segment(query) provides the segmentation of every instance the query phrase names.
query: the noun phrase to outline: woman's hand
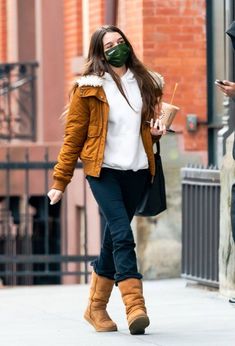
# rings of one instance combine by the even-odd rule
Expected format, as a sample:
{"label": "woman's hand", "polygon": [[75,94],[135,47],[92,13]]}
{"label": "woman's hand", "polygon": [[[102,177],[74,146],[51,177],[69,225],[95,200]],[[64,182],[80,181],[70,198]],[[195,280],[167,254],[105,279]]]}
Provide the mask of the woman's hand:
{"label": "woman's hand", "polygon": [[228,96],[234,99],[235,97],[235,83],[231,82],[227,80],[223,80],[224,85],[216,84],[223,93]]}
{"label": "woman's hand", "polygon": [[55,189],[51,189],[48,193],[47,196],[49,197],[50,201],[50,205],[56,204],[56,203],[60,201],[63,195],[63,192],[59,190]]}
{"label": "woman's hand", "polygon": [[154,122],[154,119],[151,119],[150,124],[150,129],[151,135],[156,136],[161,136],[166,134],[166,127],[160,119],[156,119]]}

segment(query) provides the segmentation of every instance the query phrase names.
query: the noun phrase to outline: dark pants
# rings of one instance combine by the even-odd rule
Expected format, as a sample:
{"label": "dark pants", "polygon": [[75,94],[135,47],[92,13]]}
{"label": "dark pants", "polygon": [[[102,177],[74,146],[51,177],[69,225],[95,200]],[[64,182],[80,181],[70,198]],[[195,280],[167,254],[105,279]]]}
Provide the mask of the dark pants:
{"label": "dark pants", "polygon": [[149,169],[140,170],[136,172],[130,170],[126,171],[112,169],[106,168],[102,168],[100,178],[87,176],[92,192],[106,220],[106,224],[102,244],[100,255],[92,264],[96,273],[119,282],[127,278],[137,278],[141,279],[142,275],[138,271],[135,250],[135,244],[130,223],[133,217],[138,203],[145,188],[149,173]]}

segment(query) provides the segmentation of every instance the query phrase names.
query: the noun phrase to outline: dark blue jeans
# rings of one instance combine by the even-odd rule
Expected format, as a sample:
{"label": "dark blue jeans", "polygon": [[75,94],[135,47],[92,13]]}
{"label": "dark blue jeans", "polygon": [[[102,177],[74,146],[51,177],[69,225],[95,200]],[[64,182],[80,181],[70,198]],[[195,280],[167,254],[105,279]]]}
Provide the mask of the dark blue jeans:
{"label": "dark blue jeans", "polygon": [[106,168],[102,168],[100,177],[96,177],[86,176],[93,194],[106,220],[106,224],[100,254],[98,258],[92,262],[94,270],[97,274],[115,280],[117,283],[127,278],[137,278],[141,280],[142,276],[138,271],[135,250],[135,244],[132,230],[130,224],[135,212],[138,203],[145,188],[149,174],[149,169],[140,170],[135,172],[131,170],[125,171]]}

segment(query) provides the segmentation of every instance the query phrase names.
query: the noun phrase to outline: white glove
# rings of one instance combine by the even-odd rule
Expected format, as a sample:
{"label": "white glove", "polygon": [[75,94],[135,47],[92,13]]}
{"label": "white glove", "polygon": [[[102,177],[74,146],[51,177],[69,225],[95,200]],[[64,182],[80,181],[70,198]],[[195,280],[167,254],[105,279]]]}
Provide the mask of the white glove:
{"label": "white glove", "polygon": [[60,201],[63,195],[63,192],[59,190],[55,189],[51,189],[48,193],[47,196],[49,197],[50,201],[50,205],[56,204],[56,203]]}

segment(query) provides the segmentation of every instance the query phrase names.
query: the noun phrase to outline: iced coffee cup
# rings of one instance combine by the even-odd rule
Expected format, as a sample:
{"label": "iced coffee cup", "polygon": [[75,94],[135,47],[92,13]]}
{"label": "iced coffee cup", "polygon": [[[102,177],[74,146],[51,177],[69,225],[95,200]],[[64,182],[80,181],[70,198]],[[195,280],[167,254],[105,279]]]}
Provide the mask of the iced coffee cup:
{"label": "iced coffee cup", "polygon": [[160,118],[165,126],[166,126],[166,129],[169,129],[176,115],[180,108],[174,105],[168,103],[162,102],[162,105]]}

